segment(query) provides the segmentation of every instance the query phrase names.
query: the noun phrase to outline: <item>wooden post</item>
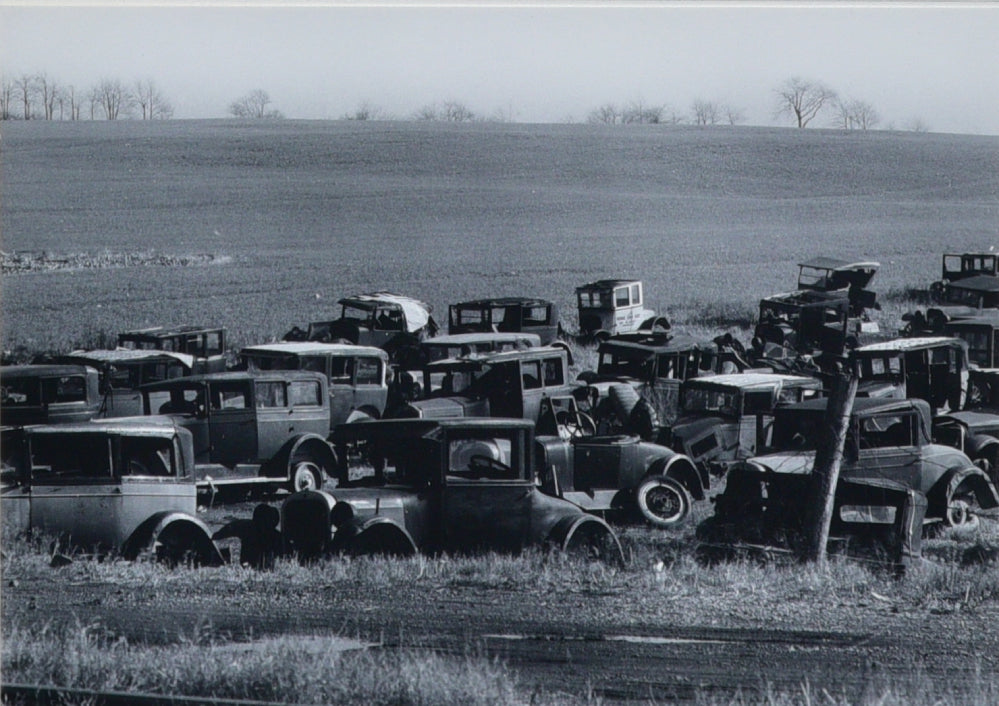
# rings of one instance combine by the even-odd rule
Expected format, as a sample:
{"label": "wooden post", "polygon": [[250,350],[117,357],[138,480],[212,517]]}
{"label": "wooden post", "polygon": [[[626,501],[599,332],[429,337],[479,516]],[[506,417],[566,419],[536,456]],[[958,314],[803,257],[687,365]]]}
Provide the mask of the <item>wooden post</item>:
{"label": "wooden post", "polygon": [[818,440],[814,467],[811,479],[811,497],[809,517],[809,524],[806,528],[807,541],[804,558],[824,566],[827,560],[826,551],[837,486],[849,422],[858,384],[855,360],[851,355],[843,370],[833,375],[822,435]]}

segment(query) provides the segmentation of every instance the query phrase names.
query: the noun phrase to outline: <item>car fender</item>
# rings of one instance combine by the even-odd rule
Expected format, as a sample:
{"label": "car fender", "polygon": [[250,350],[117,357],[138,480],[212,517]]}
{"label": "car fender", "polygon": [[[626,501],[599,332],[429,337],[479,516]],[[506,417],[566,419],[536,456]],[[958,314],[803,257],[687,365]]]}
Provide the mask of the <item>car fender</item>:
{"label": "car fender", "polygon": [[212,534],[206,524],[198,518],[182,512],[172,511],[162,511],[153,514],[139,525],[125,542],[122,548],[122,556],[127,560],[135,560],[142,552],[152,548],[164,532],[171,531],[183,531],[189,535],[199,554],[199,565],[220,566],[226,562],[218,547],[212,539]]}
{"label": "car fender", "polygon": [[549,533],[546,542],[564,552],[568,549],[577,533],[589,530],[595,530],[604,534],[612,540],[614,557],[607,557],[609,563],[615,563],[621,566],[625,565],[625,555],[619,539],[611,527],[602,519],[594,515],[584,514],[565,516],[556,523]]}
{"label": "car fender", "polygon": [[352,410],[345,421],[345,423],[354,423],[374,420],[378,420],[380,418],[380,414],[376,408],[366,405],[359,408]]}
{"label": "car fender", "polygon": [[401,556],[413,556],[419,552],[418,546],[408,531],[390,518],[382,516],[374,516],[360,522],[353,521],[338,529],[333,540],[334,547],[353,556],[378,555]]}
{"label": "car fender", "polygon": [[300,452],[309,454],[323,463],[327,476],[333,474],[339,466],[336,453],[327,441],[321,436],[311,433],[305,433],[289,439],[272,459],[263,466],[261,476],[290,478],[291,468],[291,459],[295,458]]}
{"label": "car fender", "polygon": [[987,475],[979,467],[972,466],[952,471],[944,475],[930,491],[927,495],[929,503],[927,516],[941,516],[946,509],[947,500],[961,484],[968,483],[973,491],[980,506],[984,509],[999,507],[999,494]]}
{"label": "car fender", "polygon": [[703,500],[706,496],[705,492],[709,484],[709,480],[706,476],[706,471],[701,471],[688,456],[674,452],[671,456],[661,457],[651,464],[643,481],[647,478],[653,476],[662,476],[674,479],[682,484],[695,500]]}
{"label": "car fender", "polygon": [[332,494],[319,490],[304,490],[292,494],[283,501],[280,510],[280,527],[286,553],[297,555],[299,560],[303,562],[319,558],[328,550],[332,534],[331,527],[331,511],[338,502]]}

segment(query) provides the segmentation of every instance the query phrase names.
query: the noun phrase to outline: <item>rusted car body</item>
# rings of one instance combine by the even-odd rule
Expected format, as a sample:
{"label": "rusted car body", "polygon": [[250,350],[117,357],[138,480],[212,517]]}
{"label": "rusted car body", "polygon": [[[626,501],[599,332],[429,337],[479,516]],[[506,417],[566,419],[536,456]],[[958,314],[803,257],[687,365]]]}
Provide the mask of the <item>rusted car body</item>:
{"label": "rusted car body", "polygon": [[652,330],[655,325],[668,330],[669,325],[664,317],[657,317],[655,311],[645,308],[643,286],[641,280],[613,279],[605,279],[589,283],[576,288],[580,337],[584,339],[602,341],[619,334],[632,333],[644,328]]}
{"label": "rusted car body", "polygon": [[931,285],[929,290],[931,297],[934,301],[940,301],[946,289],[951,283],[977,276],[987,276],[999,279],[999,253],[991,252],[975,252],[973,253],[945,253],[942,258],[941,279]]}
{"label": "rusted car body", "polygon": [[57,424],[84,421],[94,418],[99,414],[102,404],[98,370],[84,365],[66,364],[48,365],[39,365],[0,366],[0,422],[5,426],[20,426],[32,424]]}
{"label": "rusted car body", "polygon": [[663,332],[621,335],[612,337],[599,345],[597,370],[580,373],[579,380],[587,385],[586,394],[581,396],[589,403],[585,409],[597,422],[601,433],[635,432],[651,442],[658,434],[658,429],[675,421],[679,410],[679,388],[684,380],[729,369],[725,357],[716,344],[685,335]]}
{"label": "rusted car body", "polygon": [[845,291],[850,303],[850,316],[860,317],[865,310],[876,307],[876,293],[866,288],[880,268],[880,263],[871,261],[852,262],[828,257],[817,257],[799,264],[798,289],[829,292]]}
{"label": "rusted car body", "polygon": [[200,487],[207,489],[229,486],[276,488],[283,487],[293,491],[320,487],[337,463],[331,447],[326,441],[330,428],[330,401],[326,376],[320,373],[300,371],[273,371],[269,372],[233,372],[194,376],[144,386],[142,390],[145,415],[172,417],[193,435],[196,480]]}
{"label": "rusted car body", "polygon": [[927,307],[925,313],[919,310],[907,313],[902,317],[906,324],[901,333],[911,336],[938,335],[944,330],[948,323],[974,317],[999,315],[999,277],[979,274],[948,283],[936,297],[938,303]]}
{"label": "rusted car body", "polygon": [[854,350],[853,354],[859,366],[858,396],[895,399],[916,398],[924,400],[937,412],[963,409],[966,404],[969,382],[969,367],[966,342],[956,337],[921,337],[917,338],[901,338],[860,347]]}
{"label": "rusted car body", "polygon": [[174,327],[153,327],[120,333],[118,337],[118,348],[145,350],[155,350],[186,354],[194,358],[193,373],[200,374],[225,371],[227,365],[226,352],[226,329],[218,327],[178,326]]}
{"label": "rusted car body", "polygon": [[[926,518],[953,526],[967,524],[975,519],[974,510],[999,507],[999,495],[989,477],[960,450],[932,442],[930,406],[924,401],[916,399],[900,400],[857,398],[852,409],[840,469],[840,481],[874,486],[880,483],[896,484],[920,493],[927,498]],[[715,501],[716,516],[762,535],[800,531],[810,509],[807,503],[811,487],[816,448],[825,422],[827,399],[817,399],[776,409],[771,444],[761,454],[730,467],[725,490]]]}
{"label": "rusted car body", "polygon": [[657,444],[642,441],[639,437],[630,435],[592,436],[581,435],[565,439],[555,436],[537,436],[536,441],[541,488],[546,493],[569,500],[590,512],[618,512],[637,515],[657,527],[672,527],[682,522],[689,515],[693,501],[705,499],[709,481],[707,474],[699,471],[687,456]]}
{"label": "rusted car body", "polygon": [[284,338],[289,341],[345,342],[382,348],[394,357],[398,352],[413,348],[421,341],[437,335],[439,328],[432,316],[432,308],[427,304],[413,298],[389,292],[375,292],[347,297],[337,301],[341,308],[341,316],[337,319],[310,323],[306,331],[294,327]]}
{"label": "rusted car body", "polygon": [[758,348],[768,342],[796,353],[815,357],[822,354],[835,355],[841,354],[845,348],[849,332],[850,300],[842,291],[821,291],[805,289],[771,296],[761,300],[759,307],[759,319],[754,331],[754,342]]}
{"label": "rusted car body", "polygon": [[384,350],[370,346],[309,342],[282,342],[245,347],[239,353],[240,358],[251,373],[281,370],[301,370],[321,373],[327,377],[330,403],[330,430],[338,424],[379,419],[384,415],[388,398],[388,380],[389,356]]}
{"label": "rusted car body", "polygon": [[116,552],[132,560],[148,549],[161,559],[173,562],[190,560],[200,564],[219,565],[223,560],[205,524],[196,517],[196,489],[194,479],[194,454],[191,433],[169,420],[124,422],[116,420],[52,426],[44,425],[25,428],[4,441],[14,446],[4,451],[4,481],[1,499],[3,522],[18,531],[41,531],[58,537],[68,546],[101,553]]}
{"label": "rusted car body", "polygon": [[282,531],[291,551],[307,559],[327,552],[408,554],[421,553],[518,552],[530,546],[548,546],[564,550],[579,550],[616,563],[624,562],[617,536],[603,520],[585,513],[573,503],[543,494],[537,486],[533,441],[533,424],[523,420],[478,419],[474,420],[390,420],[337,427],[333,438],[338,450],[363,444],[375,459],[374,475],[350,481],[343,467],[338,486],[328,492],[301,492],[287,499],[282,506]]}
{"label": "rusted car body", "polygon": [[464,417],[501,417],[539,421],[543,399],[571,395],[578,386],[568,380],[569,355],[563,346],[544,346],[476,356],[472,355],[430,363],[424,368],[421,387],[424,397],[404,405],[395,416],[402,418],[440,419]]}
{"label": "rusted car body", "polygon": [[689,457],[702,472],[722,476],[732,463],[754,456],[758,448],[768,444],[774,411],[780,406],[823,396],[823,382],[817,378],[773,373],[747,372],[695,378],[685,381],[680,387],[680,409],[678,419],[660,433],[659,442]]}
{"label": "rusted car body", "polygon": [[142,385],[194,374],[197,364],[195,358],[188,354],[157,350],[123,349],[108,350],[97,349],[88,351],[80,350],[58,358],[56,362],[90,366],[98,371],[102,402],[98,418],[110,418],[143,415],[141,389]]}
{"label": "rusted car body", "polygon": [[457,334],[493,332],[518,333],[533,333],[540,337],[542,345],[547,345],[557,338],[559,330],[559,316],[558,307],[551,301],[536,298],[518,297],[500,297],[479,299],[453,304],[449,307],[448,326],[448,334]]}

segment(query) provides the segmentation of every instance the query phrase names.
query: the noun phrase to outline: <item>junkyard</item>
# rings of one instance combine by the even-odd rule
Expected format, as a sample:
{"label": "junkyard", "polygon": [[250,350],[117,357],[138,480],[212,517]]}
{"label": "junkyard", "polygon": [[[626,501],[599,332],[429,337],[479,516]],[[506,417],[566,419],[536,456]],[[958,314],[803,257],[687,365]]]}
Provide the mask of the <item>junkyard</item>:
{"label": "junkyard", "polygon": [[[4,362],[0,370],[3,478],[2,612],[4,701],[102,699],[96,692],[301,703],[670,703],[993,703],[999,700],[999,360],[994,139],[973,145],[929,135],[932,153],[957,176],[974,153],[992,155],[969,178],[976,206],[948,197],[905,253],[889,236],[910,204],[904,193],[881,224],[884,240],[847,232],[861,215],[832,216],[805,191],[796,198],[832,219],[816,231],[770,214],[763,225],[803,240],[774,258],[733,237],[724,261],[704,242],[647,236],[635,247],[595,251],[592,238],[612,239],[592,209],[572,215],[586,237],[559,245],[562,265],[532,243],[514,250],[531,222],[519,208],[513,225],[471,209],[455,233],[484,218],[474,251],[483,261],[449,260],[431,237],[400,251],[372,236],[326,248],[241,244],[235,261],[206,265],[29,271],[4,269]],[[4,138],[5,159],[32,169],[44,139],[20,124]],[[476,127],[465,135],[429,133],[467,155],[483,140],[502,143],[525,127]],[[286,144],[300,136],[383,154],[386,136],[333,135],[309,123]],[[722,235],[741,206],[730,203],[715,214],[685,205],[684,228],[700,223]],[[4,204],[4,227],[16,246],[31,241],[23,213]],[[701,150],[717,139],[677,128],[656,138],[689,140]],[[12,203],[32,203],[33,189],[11,176]],[[639,210],[643,232],[663,221],[654,210]],[[584,181],[607,206],[622,195]],[[578,134],[571,150],[602,142]],[[772,147],[783,139],[766,132],[757,137]],[[743,247],[752,266],[730,260]],[[629,222],[630,207],[609,211]],[[445,187],[436,208],[455,196]],[[816,194],[836,190],[819,179]]]}

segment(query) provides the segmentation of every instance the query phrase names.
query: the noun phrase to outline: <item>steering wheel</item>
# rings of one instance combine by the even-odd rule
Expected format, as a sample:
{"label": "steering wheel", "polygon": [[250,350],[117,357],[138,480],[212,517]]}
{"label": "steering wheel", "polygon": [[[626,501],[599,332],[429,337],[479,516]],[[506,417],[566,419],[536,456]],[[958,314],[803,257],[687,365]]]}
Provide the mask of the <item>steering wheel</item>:
{"label": "steering wheel", "polygon": [[492,457],[481,454],[475,454],[470,457],[468,467],[471,472],[477,477],[484,475],[493,475],[493,473],[501,473],[505,475],[510,475],[513,469],[506,464]]}
{"label": "steering wheel", "polygon": [[586,436],[591,436],[596,434],[596,423],[590,416],[583,412],[578,410],[571,411],[567,410],[559,410],[556,414],[556,423],[558,427],[565,430],[568,434],[569,438],[580,438]]}

